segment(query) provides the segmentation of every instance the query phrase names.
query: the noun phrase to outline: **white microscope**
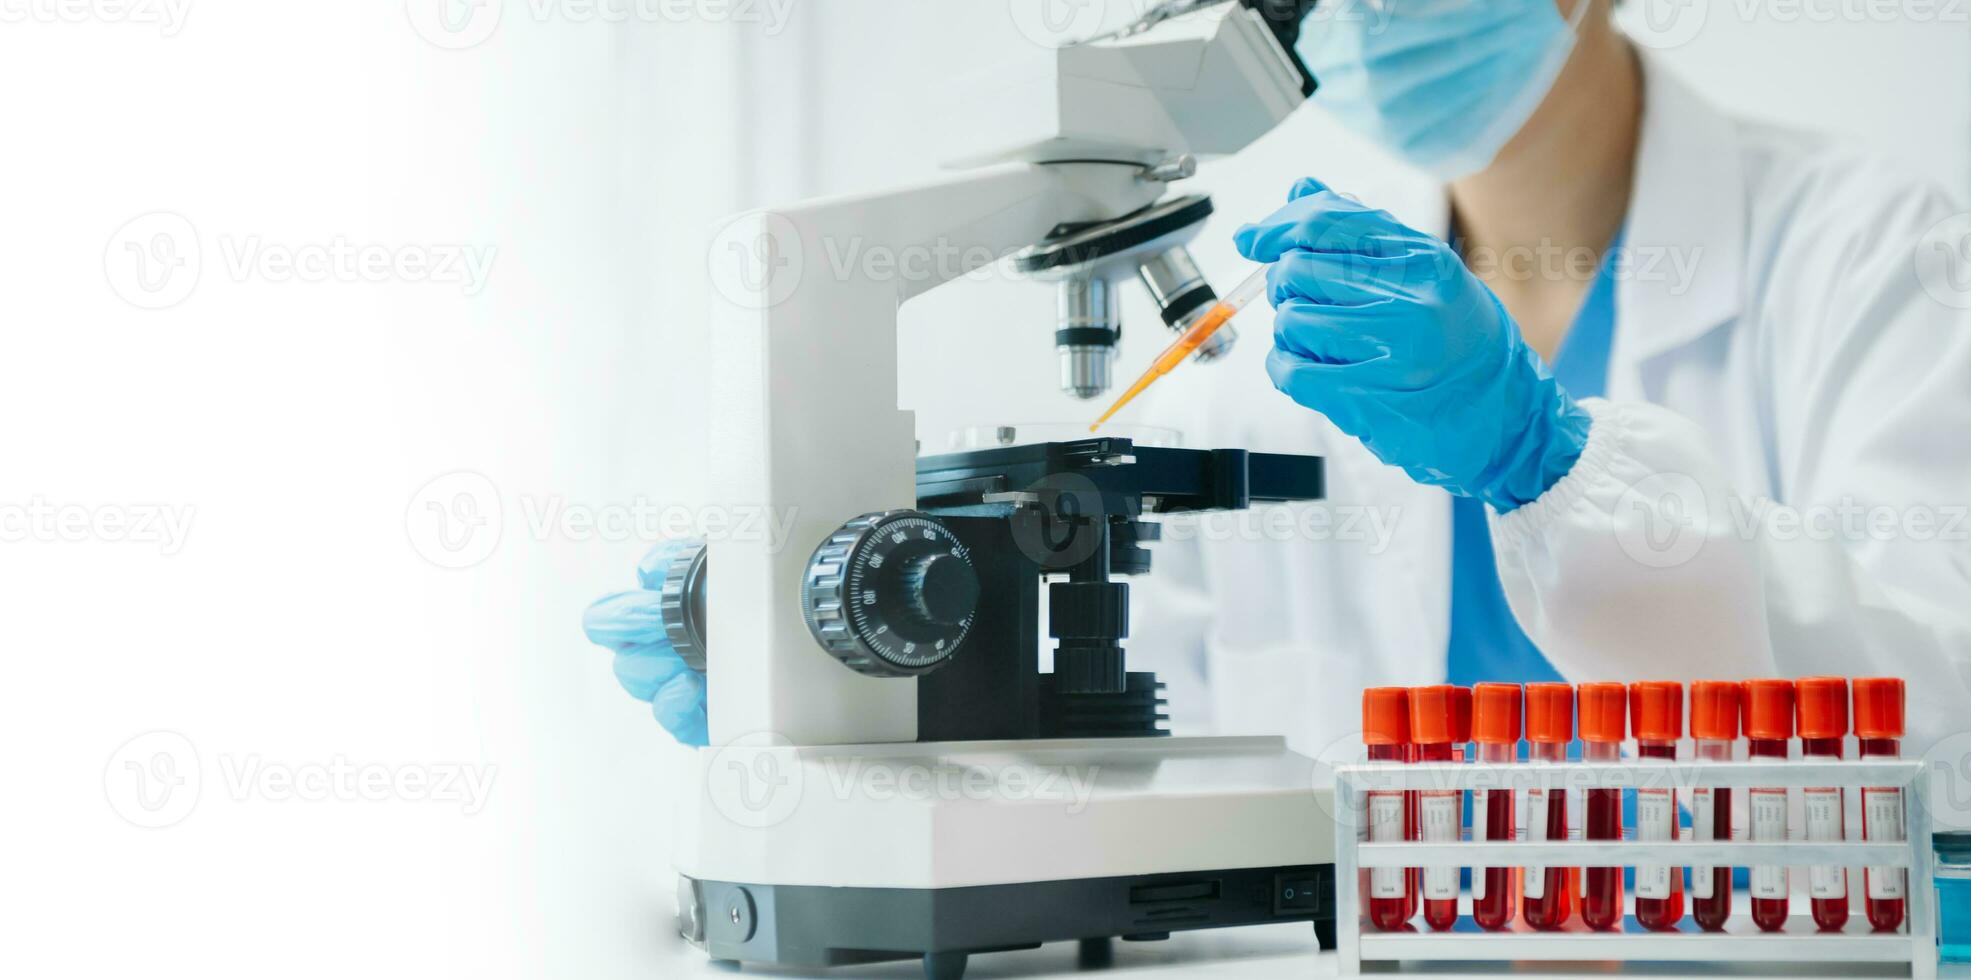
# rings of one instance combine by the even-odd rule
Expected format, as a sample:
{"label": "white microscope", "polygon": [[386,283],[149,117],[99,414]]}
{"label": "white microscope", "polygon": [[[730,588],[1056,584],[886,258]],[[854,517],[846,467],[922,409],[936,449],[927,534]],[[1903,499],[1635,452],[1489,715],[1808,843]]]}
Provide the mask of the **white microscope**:
{"label": "white microscope", "polygon": [[[918,458],[911,414],[898,409],[896,329],[901,304],[1000,255],[1059,289],[1062,386],[1086,399],[1107,390],[1118,327],[1115,289],[1138,278],[1179,330],[1216,299],[1183,247],[1212,209],[1207,196],[1164,196],[1200,156],[1234,154],[1286,118],[1315,88],[1292,46],[1311,0],[1173,0],[1123,31],[1046,52],[999,74],[961,109],[977,138],[960,175],[924,185],[759,211],[737,218],[740,239],[764,244],[765,271],[715,312],[712,461],[717,499],[793,519],[787,544],[720,539],[673,566],[664,620],[681,653],[707,673],[711,743],[680,811],[680,931],[716,959],[814,968],[921,957],[931,978],[958,978],[971,954],[1077,939],[1092,959],[1113,939],[1163,939],[1176,930],[1311,920],[1321,947],[1333,946],[1332,807],[1310,761],[1277,738],[1168,738],[1155,676],[1125,669],[1128,586],[1111,578],[1148,572],[1153,515],[1321,496],[1318,458],[1152,447],[1101,437]],[[964,257],[881,280],[800,260],[855,238],[866,247]],[[1046,585],[1054,671],[1039,671],[1041,586]]]}

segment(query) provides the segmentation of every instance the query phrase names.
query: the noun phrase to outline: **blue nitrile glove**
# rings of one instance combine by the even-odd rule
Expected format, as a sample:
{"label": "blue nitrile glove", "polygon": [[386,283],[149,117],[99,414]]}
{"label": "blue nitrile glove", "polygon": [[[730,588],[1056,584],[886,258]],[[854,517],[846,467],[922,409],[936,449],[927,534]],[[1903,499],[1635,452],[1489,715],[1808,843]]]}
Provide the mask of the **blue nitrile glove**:
{"label": "blue nitrile glove", "polygon": [[1567,473],[1586,445],[1591,420],[1556,383],[1495,296],[1444,242],[1341,195],[1310,178],[1294,186],[1288,206],[1236,233],[1237,248],[1249,260],[1270,264],[1269,295],[1276,308],[1274,345],[1266,364],[1274,385],[1300,404],[1323,414],[1383,461],[1404,469],[1415,480],[1486,501],[1502,513],[1533,501]]}
{"label": "blue nitrile glove", "polygon": [[657,721],[681,743],[696,746],[708,745],[705,677],[687,666],[665,636],[658,593],[670,563],[695,541],[666,541],[653,548],[638,565],[638,589],[607,595],[586,609],[582,622],[589,640],[615,652],[614,671],[619,683],[636,699],[650,702]]}

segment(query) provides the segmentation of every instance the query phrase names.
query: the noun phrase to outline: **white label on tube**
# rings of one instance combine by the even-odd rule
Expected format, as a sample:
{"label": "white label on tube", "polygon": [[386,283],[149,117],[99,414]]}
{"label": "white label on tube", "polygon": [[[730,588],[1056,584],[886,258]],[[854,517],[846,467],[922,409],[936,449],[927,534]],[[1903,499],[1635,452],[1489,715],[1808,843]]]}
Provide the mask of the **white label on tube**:
{"label": "white label on tube", "polygon": [[[1862,789],[1865,838],[1871,841],[1903,841],[1906,836],[1902,792],[1900,788],[1871,787]],[[1906,894],[1904,872],[1901,868],[1871,867],[1867,875],[1867,892],[1870,899],[1886,900],[1904,898]]]}
{"label": "white label on tube", "polygon": [[[1637,839],[1644,841],[1671,841],[1675,839],[1677,810],[1673,791],[1668,789],[1641,789],[1636,790],[1636,809]],[[1635,873],[1636,897],[1648,899],[1669,899],[1671,892],[1671,869],[1665,865],[1637,866]]]}
{"label": "white label on tube", "polygon": [[[1714,840],[1715,810],[1714,791],[1707,786],[1692,790],[1692,824],[1694,840],[1702,842]],[[1713,866],[1692,867],[1691,894],[1694,899],[1710,899],[1713,895]]]}
{"label": "white label on tube", "polygon": [[[1548,791],[1536,788],[1527,791],[1527,829],[1526,840],[1531,841],[1543,841],[1547,839],[1548,815]],[[1524,869],[1524,897],[1531,899],[1541,899],[1545,897],[1545,867],[1529,866]]]}
{"label": "white label on tube", "polygon": [[[1831,787],[1815,787],[1802,790],[1806,828],[1806,840],[1814,842],[1837,842],[1844,839],[1842,790]],[[1841,899],[1846,897],[1846,869],[1839,866],[1815,866],[1809,869],[1809,894],[1814,899]]]}
{"label": "white label on tube", "polygon": [[[1423,840],[1433,842],[1456,842],[1462,838],[1462,793],[1455,791],[1425,791],[1420,796],[1420,815]],[[1459,887],[1459,868],[1453,867],[1426,867],[1423,872],[1423,894],[1426,899],[1440,900],[1457,898]]]}
{"label": "white label on tube", "polygon": [[[1405,802],[1402,792],[1371,792],[1368,799],[1369,836],[1370,842],[1401,842],[1404,838],[1404,820]],[[1400,899],[1406,897],[1406,869],[1380,867],[1371,869],[1370,897],[1382,899]]]}
{"label": "white label on tube", "polygon": [[[1787,792],[1783,789],[1767,789],[1755,788],[1748,792],[1749,801],[1751,840],[1782,842],[1787,839]],[[1788,868],[1784,866],[1759,866],[1751,869],[1751,897],[1766,899],[1784,899],[1788,897]]]}
{"label": "white label on tube", "polygon": [[[1491,798],[1489,793],[1481,793],[1474,796],[1472,808],[1472,841],[1483,841],[1489,839],[1489,821],[1488,814]],[[1471,890],[1474,901],[1484,900],[1486,894],[1486,880],[1488,868],[1474,868],[1471,877]],[[1494,790],[1489,792],[1494,793],[1503,791]]]}

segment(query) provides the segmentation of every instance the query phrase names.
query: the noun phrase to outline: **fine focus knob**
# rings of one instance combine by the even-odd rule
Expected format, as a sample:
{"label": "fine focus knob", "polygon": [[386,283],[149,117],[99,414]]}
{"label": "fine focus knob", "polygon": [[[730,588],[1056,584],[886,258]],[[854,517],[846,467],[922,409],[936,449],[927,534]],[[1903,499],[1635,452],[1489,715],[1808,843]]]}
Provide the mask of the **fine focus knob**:
{"label": "fine focus knob", "polygon": [[976,572],[967,562],[947,553],[930,553],[909,560],[902,580],[904,601],[911,620],[924,627],[932,629],[953,626],[970,617],[975,611],[979,590]]}
{"label": "fine focus knob", "polygon": [[705,597],[706,545],[701,539],[681,543],[681,549],[669,560],[659,592],[660,617],[667,639],[686,664],[699,673],[706,673],[706,601]]}
{"label": "fine focus knob", "polygon": [[823,648],[852,669],[871,676],[898,677],[921,675],[947,662],[963,643],[976,613],[980,584],[968,551],[943,523],[913,510],[900,510],[862,516],[844,525],[817,548],[805,571],[802,594],[804,615],[811,632]]}

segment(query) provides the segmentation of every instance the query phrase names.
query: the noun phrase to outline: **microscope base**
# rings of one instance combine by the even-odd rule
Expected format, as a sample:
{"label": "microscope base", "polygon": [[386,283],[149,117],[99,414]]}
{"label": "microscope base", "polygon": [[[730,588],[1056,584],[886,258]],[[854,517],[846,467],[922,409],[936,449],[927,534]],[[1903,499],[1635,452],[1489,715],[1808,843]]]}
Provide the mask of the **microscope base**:
{"label": "microscope base", "polygon": [[1163,940],[1175,931],[1310,920],[1320,949],[1335,948],[1333,865],[1313,865],[935,889],[853,888],[761,885],[680,879],[680,902],[695,901],[704,921],[702,946],[713,958],[801,968],[831,967],[923,957],[928,978],[948,980],[961,974],[968,954],[1037,947],[1050,941]]}
{"label": "microscope base", "polygon": [[1311,921],[1323,949],[1334,941],[1333,797],[1317,780],[1315,763],[1275,738],[1163,738],[919,743],[808,747],[766,742],[701,750],[700,776],[685,805],[678,895],[681,933],[716,958],[810,968],[922,957],[932,977],[954,977],[968,954],[1080,939],[1091,956],[1111,938],[1161,939],[1176,931],[1291,921]]}

